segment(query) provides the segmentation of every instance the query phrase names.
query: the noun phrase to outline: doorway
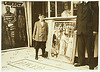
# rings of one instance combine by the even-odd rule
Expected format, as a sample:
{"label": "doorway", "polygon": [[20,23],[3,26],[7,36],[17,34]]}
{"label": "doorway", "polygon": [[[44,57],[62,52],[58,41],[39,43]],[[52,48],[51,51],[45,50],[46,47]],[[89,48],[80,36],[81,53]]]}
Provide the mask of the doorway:
{"label": "doorway", "polygon": [[[36,2],[32,2],[32,32],[33,34],[34,26],[35,22],[39,20],[38,18],[39,14],[43,14],[46,18],[48,14],[48,2],[46,1],[38,1],[40,2],[34,1]],[[34,46],[34,43],[32,43],[32,46]]]}

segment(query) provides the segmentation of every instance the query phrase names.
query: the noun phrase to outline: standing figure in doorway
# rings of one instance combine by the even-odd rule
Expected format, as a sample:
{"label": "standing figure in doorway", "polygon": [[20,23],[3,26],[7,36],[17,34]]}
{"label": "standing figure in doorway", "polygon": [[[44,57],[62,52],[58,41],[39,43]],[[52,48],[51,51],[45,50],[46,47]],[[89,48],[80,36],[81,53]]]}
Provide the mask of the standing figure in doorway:
{"label": "standing figure in doorway", "polygon": [[47,38],[48,34],[48,25],[44,20],[44,15],[39,14],[39,21],[35,22],[35,24],[33,34],[33,40],[35,40],[35,46],[36,54],[35,59],[38,60],[38,53],[40,47],[42,50],[42,57],[44,57],[46,45],[46,43],[48,36]]}

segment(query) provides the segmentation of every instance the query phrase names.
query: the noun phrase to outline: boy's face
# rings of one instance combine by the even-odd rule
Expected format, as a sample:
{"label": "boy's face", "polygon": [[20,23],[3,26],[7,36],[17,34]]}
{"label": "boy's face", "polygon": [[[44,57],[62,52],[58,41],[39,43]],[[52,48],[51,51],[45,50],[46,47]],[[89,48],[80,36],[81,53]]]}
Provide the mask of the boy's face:
{"label": "boy's face", "polygon": [[43,21],[44,19],[44,17],[43,16],[39,16],[40,21]]}

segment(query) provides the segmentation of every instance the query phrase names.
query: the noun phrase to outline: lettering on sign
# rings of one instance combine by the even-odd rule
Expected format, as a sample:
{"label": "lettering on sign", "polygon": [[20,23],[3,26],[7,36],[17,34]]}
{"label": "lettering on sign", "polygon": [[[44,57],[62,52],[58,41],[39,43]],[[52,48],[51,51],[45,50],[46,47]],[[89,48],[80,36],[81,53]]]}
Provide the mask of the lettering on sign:
{"label": "lettering on sign", "polygon": [[10,5],[12,7],[10,8],[22,7],[23,5],[23,3],[15,2],[4,2],[4,5]]}

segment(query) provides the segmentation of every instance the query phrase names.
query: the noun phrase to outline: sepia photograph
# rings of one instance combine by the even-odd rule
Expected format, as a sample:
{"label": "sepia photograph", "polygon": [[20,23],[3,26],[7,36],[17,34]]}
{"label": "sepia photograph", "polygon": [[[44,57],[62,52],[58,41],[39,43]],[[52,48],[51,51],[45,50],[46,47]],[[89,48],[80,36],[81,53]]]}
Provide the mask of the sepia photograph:
{"label": "sepia photograph", "polygon": [[99,71],[99,57],[98,59],[99,53],[99,0],[97,1],[84,1],[86,0],[80,1],[70,1],[72,0],[66,1],[65,0],[59,1],[27,1],[18,1],[14,0],[12,1],[1,1],[1,71],[4,72],[9,72],[14,71],[12,72],[23,71],[62,71],[73,70],[71,71],[77,70],[94,71]]}

